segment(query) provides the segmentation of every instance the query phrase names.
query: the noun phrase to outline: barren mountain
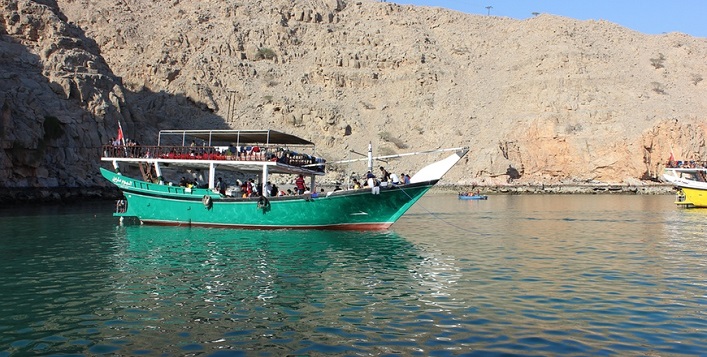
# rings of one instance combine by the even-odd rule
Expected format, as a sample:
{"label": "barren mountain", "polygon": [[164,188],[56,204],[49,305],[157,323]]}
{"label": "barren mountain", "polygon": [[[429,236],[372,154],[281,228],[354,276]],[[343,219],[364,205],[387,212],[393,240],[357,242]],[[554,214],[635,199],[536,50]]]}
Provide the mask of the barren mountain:
{"label": "barren mountain", "polygon": [[[371,141],[378,156],[443,147],[470,146],[470,156],[445,177],[446,184],[505,184],[512,172],[516,183],[636,183],[657,178],[672,150],[678,159],[706,159],[704,115],[707,103],[707,40],[681,34],[645,35],[605,21],[581,21],[544,14],[525,20],[465,14],[444,9],[398,5],[392,2],[327,0],[211,1],[66,0],[22,1],[0,0],[0,109],[0,182],[4,187],[88,187],[105,185],[97,171],[100,144],[114,137],[119,119],[128,136],[144,143],[153,143],[157,129],[192,128],[276,129],[304,136],[318,144],[318,154],[335,160],[347,158],[349,150],[363,152]],[[411,172],[431,158],[421,156],[386,163],[390,172]],[[364,165],[332,166],[331,179],[366,169]]]}

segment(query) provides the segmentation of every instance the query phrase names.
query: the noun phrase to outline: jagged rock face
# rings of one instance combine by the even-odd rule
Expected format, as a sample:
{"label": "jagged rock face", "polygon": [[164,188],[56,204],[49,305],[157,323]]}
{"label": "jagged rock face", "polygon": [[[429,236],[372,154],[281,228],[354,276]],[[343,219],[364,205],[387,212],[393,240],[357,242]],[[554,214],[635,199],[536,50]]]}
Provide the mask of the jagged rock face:
{"label": "jagged rock face", "polygon": [[0,142],[0,181],[3,187],[88,187],[102,184],[97,172],[98,164],[96,158],[100,153],[100,146],[109,140],[108,130],[114,134],[118,117],[125,120],[124,98],[119,82],[99,55],[99,49],[93,41],[85,37],[81,29],[68,24],[54,2],[9,1],[1,0],[3,10],[0,14]]}
{"label": "jagged rock face", "polygon": [[[672,148],[677,158],[706,158],[704,115],[706,106],[707,40],[678,34],[652,36],[640,34],[604,21],[580,21],[545,15],[523,21],[372,1],[304,1],[280,0],[227,3],[219,1],[156,1],[66,0],[37,2],[0,0],[3,5],[0,77],[0,94],[3,156],[0,176],[8,185],[51,184],[44,181],[29,183],[31,177],[58,177],[56,185],[97,183],[97,146],[115,133],[117,120],[121,120],[128,135],[146,143],[153,142],[156,128],[271,128],[299,134],[319,144],[318,153],[333,160],[344,159],[350,150],[364,151],[369,141],[380,155],[443,147],[470,146],[470,156],[448,174],[444,181],[462,184],[490,184],[506,182],[510,172],[517,172],[517,182],[540,183],[583,181],[619,182],[657,177]],[[386,163],[390,172],[412,172],[432,158],[422,156]],[[333,176],[366,170],[362,165],[335,166]],[[47,116],[56,117],[65,131],[61,136],[46,128]]]}

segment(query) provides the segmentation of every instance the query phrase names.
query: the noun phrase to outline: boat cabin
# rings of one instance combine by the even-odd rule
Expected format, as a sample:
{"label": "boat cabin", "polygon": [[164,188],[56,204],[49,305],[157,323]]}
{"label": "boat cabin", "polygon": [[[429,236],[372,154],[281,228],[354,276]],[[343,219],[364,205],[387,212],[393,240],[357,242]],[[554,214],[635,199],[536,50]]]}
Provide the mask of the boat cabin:
{"label": "boat cabin", "polygon": [[175,177],[167,177],[167,172],[192,172],[207,173],[207,182],[205,186],[213,190],[216,186],[216,178],[223,172],[237,173],[244,177],[255,177],[264,185],[272,174],[281,174],[302,175],[310,178],[309,188],[315,186],[315,177],[324,174],[325,160],[315,156],[315,145],[310,141],[293,135],[271,130],[161,130],[158,136],[157,145],[139,145],[132,143],[114,143],[104,146],[101,160],[111,162],[116,171],[120,171],[120,165],[125,164],[139,167],[145,181],[173,184],[179,179]]}

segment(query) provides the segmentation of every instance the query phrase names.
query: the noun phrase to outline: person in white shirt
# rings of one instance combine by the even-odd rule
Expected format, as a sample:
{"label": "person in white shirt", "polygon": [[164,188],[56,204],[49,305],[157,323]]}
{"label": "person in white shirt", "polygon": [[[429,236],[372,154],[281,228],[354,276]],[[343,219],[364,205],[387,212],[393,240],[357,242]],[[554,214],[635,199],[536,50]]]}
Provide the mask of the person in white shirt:
{"label": "person in white shirt", "polygon": [[391,172],[390,177],[392,184],[397,185],[400,183],[399,178],[396,173],[392,173]]}

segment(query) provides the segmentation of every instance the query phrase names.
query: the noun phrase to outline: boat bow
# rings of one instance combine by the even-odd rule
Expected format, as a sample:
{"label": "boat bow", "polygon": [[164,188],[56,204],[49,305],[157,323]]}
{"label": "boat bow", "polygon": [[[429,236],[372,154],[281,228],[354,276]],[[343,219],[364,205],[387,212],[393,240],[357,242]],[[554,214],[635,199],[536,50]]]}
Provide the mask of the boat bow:
{"label": "boat bow", "polygon": [[423,168],[411,177],[411,183],[415,183],[429,181],[433,181],[441,179],[456,163],[468,153],[469,149],[465,147],[455,152],[455,153],[444,159],[428,165]]}

